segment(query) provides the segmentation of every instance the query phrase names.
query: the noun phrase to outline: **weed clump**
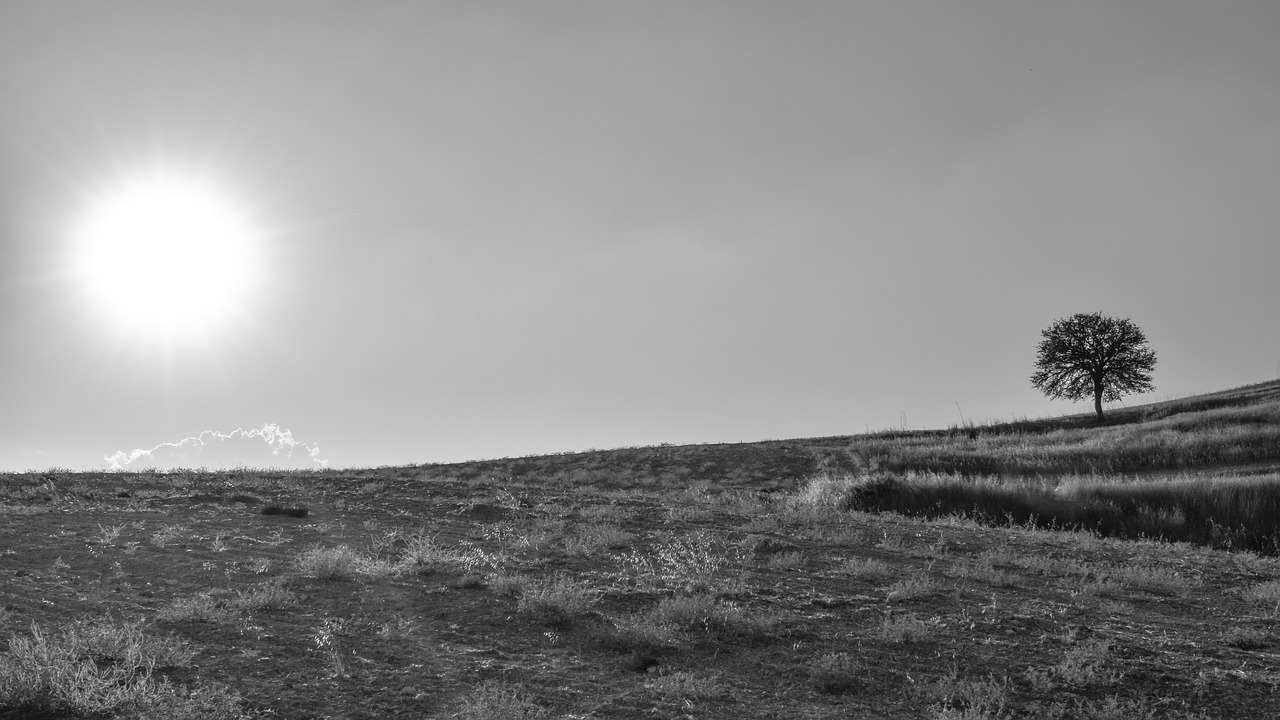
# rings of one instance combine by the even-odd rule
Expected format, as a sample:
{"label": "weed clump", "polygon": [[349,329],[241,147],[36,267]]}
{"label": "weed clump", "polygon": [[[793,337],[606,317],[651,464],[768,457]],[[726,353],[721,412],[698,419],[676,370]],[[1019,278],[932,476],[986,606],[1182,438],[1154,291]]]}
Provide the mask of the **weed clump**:
{"label": "weed clump", "polygon": [[588,585],[578,581],[563,573],[558,573],[547,579],[531,580],[523,585],[518,603],[517,612],[537,617],[552,625],[567,625],[573,618],[587,615],[599,594]]}
{"label": "weed clump", "polygon": [[163,622],[196,622],[219,623],[229,622],[239,617],[239,608],[225,600],[216,597],[210,592],[202,592],[193,596],[175,599],[170,605],[159,610],[156,615],[157,620]]}
{"label": "weed clump", "polygon": [[869,670],[863,660],[844,652],[828,653],[814,660],[809,666],[809,684],[820,693],[834,695],[859,693],[865,689],[868,683]]}
{"label": "weed clump", "polygon": [[486,682],[478,687],[462,700],[462,707],[455,717],[461,720],[540,720],[547,717],[547,711],[526,697],[520,692],[502,683]]}
{"label": "weed clump", "polygon": [[295,566],[303,576],[324,582],[351,581],[360,576],[382,577],[390,574],[395,570],[391,564],[365,555],[345,545],[334,547],[316,547],[302,553],[295,561]]}

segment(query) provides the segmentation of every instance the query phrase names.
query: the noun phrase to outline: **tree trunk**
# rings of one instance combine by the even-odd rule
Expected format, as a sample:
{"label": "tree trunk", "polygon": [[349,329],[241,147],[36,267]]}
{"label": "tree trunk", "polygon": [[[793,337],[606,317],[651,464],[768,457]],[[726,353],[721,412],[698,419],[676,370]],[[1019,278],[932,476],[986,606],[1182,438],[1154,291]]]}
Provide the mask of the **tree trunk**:
{"label": "tree trunk", "polygon": [[1098,420],[1100,421],[1104,420],[1104,414],[1102,406],[1102,398],[1104,390],[1103,384],[1095,379],[1094,386],[1094,390],[1095,408]]}

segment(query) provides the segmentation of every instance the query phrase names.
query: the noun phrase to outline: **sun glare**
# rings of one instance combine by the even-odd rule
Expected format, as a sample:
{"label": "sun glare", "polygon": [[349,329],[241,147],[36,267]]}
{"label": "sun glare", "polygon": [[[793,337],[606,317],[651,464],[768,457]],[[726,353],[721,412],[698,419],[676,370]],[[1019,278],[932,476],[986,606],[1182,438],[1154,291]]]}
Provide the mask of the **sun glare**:
{"label": "sun glare", "polygon": [[197,181],[168,177],[150,177],[121,185],[97,198],[77,233],[76,278],[94,309],[105,316],[115,330],[167,339],[204,335],[224,324],[242,308],[255,275],[255,237],[244,215],[212,187]]}

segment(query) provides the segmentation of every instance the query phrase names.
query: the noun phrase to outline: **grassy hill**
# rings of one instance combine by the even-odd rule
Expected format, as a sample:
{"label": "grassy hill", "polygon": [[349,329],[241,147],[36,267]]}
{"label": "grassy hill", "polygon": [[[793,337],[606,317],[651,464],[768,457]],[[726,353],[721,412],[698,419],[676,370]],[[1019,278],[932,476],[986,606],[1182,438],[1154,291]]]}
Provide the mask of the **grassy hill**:
{"label": "grassy hill", "polygon": [[1104,425],[1080,416],[944,429],[735,444],[649,447],[463,463],[320,472],[38,473],[0,476],[0,636],[0,718],[639,718],[1225,718],[1280,717],[1280,562],[1275,558],[1280,446],[1280,382],[1112,411]]}

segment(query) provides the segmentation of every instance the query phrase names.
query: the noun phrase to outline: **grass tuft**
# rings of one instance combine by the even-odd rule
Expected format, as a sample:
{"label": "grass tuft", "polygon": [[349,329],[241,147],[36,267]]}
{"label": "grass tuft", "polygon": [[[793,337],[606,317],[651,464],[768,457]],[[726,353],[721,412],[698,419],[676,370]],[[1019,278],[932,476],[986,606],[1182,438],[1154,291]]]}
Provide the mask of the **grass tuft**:
{"label": "grass tuft", "polygon": [[295,561],[295,566],[301,575],[323,582],[340,582],[354,580],[361,576],[382,577],[391,574],[395,568],[389,563],[363,554],[345,545],[334,547],[316,547],[302,553]]}
{"label": "grass tuft", "polygon": [[824,654],[810,664],[808,677],[810,685],[819,693],[836,695],[858,693],[866,689],[868,682],[868,668],[863,660],[844,652]]}

